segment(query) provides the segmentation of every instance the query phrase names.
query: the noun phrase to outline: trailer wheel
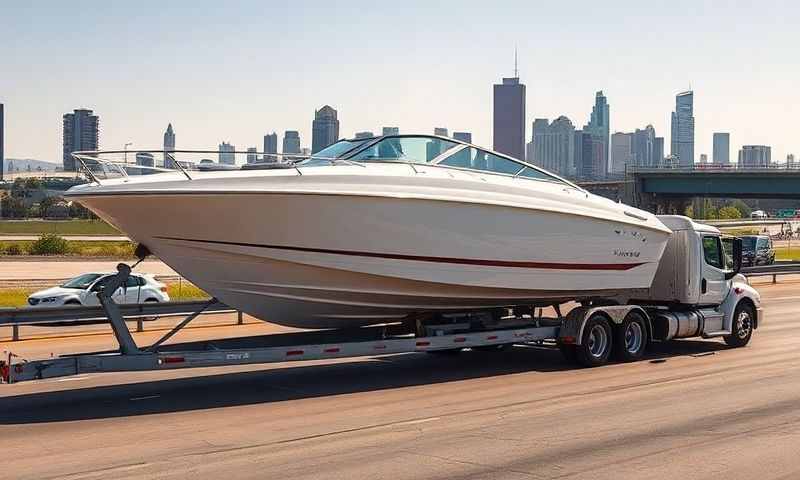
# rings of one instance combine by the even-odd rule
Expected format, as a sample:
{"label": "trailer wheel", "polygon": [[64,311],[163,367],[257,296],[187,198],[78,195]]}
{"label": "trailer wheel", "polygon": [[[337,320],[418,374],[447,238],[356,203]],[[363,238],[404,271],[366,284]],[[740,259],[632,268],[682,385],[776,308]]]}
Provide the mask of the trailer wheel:
{"label": "trailer wheel", "polygon": [[732,347],[742,347],[748,344],[753,334],[753,324],[755,316],[752,306],[744,302],[740,302],[737,306],[734,312],[732,326],[732,333],[724,338],[725,343]]}
{"label": "trailer wheel", "polygon": [[562,355],[565,361],[573,364],[577,362],[577,346],[568,344],[559,343],[558,348]]}
{"label": "trailer wheel", "polygon": [[627,362],[640,360],[644,355],[648,338],[645,320],[640,313],[634,311],[629,313],[625,318],[622,323],[614,329],[614,352],[617,359]]}
{"label": "trailer wheel", "polygon": [[584,366],[589,367],[601,366],[607,362],[612,350],[612,330],[607,319],[603,315],[595,314],[587,320],[584,329],[581,345],[577,345],[576,356],[579,363]]}

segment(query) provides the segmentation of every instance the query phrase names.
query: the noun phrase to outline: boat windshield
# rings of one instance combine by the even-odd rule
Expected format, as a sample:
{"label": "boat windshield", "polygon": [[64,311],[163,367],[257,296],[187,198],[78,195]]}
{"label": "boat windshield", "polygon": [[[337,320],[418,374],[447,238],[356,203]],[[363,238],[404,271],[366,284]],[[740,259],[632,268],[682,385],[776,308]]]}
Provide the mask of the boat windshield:
{"label": "boat windshield", "polygon": [[543,171],[523,164],[504,157],[499,156],[477,148],[469,147],[455,152],[448,157],[438,162],[439,165],[483,171],[516,176],[518,177],[549,181],[559,183],[565,183],[561,180]]}
{"label": "boat windshield", "polygon": [[341,140],[328,146],[321,150],[315,153],[309,158],[300,163],[300,165],[305,166],[330,165],[332,159],[340,158],[345,154],[366,143],[370,139],[365,139],[363,140]]}
{"label": "boat windshield", "polygon": [[74,278],[61,285],[62,288],[79,289],[83,290],[87,288],[96,280],[103,275],[97,274],[89,273],[91,274],[84,274]]}
{"label": "boat windshield", "polygon": [[434,137],[387,137],[352,156],[348,160],[361,161],[396,161],[416,163],[428,163],[445,152],[459,145],[458,143]]}

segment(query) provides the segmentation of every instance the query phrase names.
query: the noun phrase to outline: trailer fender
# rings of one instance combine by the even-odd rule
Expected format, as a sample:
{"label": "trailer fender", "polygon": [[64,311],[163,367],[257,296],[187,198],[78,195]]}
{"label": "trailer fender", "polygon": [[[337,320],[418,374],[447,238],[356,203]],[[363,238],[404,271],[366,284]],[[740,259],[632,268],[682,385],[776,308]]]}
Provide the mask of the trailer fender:
{"label": "trailer fender", "polygon": [[586,321],[595,314],[600,314],[607,318],[612,325],[621,325],[628,314],[635,311],[643,316],[647,323],[648,332],[648,337],[651,337],[652,327],[649,316],[644,309],[636,305],[614,305],[610,306],[584,307],[576,307],[568,313],[559,332],[559,342],[565,344],[581,345]]}

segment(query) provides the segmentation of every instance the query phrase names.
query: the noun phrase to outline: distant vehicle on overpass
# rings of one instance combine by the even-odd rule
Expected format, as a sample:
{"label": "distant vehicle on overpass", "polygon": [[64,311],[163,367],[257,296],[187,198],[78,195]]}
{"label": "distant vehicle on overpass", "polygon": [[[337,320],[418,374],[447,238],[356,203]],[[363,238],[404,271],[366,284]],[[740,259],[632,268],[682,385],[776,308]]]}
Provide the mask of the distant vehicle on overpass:
{"label": "distant vehicle on overpass", "polygon": [[764,219],[768,218],[768,216],[764,211],[760,210],[756,210],[752,212],[751,213],[750,218],[753,219]]}

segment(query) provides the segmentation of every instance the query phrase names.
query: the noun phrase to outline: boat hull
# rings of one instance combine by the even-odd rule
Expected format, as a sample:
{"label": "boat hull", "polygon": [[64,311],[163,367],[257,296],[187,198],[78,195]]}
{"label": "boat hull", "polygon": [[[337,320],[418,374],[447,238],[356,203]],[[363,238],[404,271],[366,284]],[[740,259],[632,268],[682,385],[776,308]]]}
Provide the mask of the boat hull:
{"label": "boat hull", "polygon": [[342,328],[394,321],[416,312],[476,309],[612,295],[616,292],[650,286],[669,233],[662,229],[640,228],[613,220],[515,206],[411,197],[331,193],[261,192],[253,191],[228,193],[156,192],[145,195],[80,195],[79,201],[147,247],[176,271],[221,301],[263,320],[284,325],[303,328]]}

